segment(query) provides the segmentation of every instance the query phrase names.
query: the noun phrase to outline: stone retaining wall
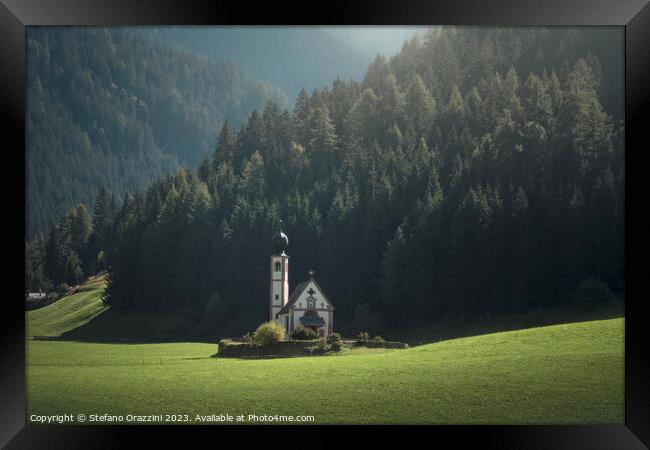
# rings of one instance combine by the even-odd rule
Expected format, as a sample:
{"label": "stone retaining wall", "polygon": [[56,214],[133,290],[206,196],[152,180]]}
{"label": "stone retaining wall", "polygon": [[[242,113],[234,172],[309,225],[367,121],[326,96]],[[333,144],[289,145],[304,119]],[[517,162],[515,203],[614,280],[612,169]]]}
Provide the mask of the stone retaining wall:
{"label": "stone retaining wall", "polygon": [[368,348],[376,348],[397,349],[401,349],[408,348],[408,344],[400,342],[382,341],[355,341],[354,344],[356,346],[362,346]]}
{"label": "stone retaining wall", "polygon": [[256,344],[248,342],[237,342],[229,339],[225,339],[219,342],[218,352],[218,356],[223,357],[258,357],[281,356],[299,356],[312,353],[308,350],[320,344],[318,340],[310,341],[283,341],[278,343],[265,346],[257,346]]}
{"label": "stone retaining wall", "polygon": [[[222,357],[249,357],[253,358],[268,357],[280,357],[314,355],[323,354],[324,350],[323,345],[325,341],[319,340],[300,341],[296,340],[282,341],[275,344],[264,346],[258,346],[254,343],[238,339],[222,339],[219,343],[217,356]],[[368,341],[346,340],[342,340],[343,344],[348,347],[357,346],[362,346],[368,348],[402,349],[408,347],[406,343],[396,342]]]}

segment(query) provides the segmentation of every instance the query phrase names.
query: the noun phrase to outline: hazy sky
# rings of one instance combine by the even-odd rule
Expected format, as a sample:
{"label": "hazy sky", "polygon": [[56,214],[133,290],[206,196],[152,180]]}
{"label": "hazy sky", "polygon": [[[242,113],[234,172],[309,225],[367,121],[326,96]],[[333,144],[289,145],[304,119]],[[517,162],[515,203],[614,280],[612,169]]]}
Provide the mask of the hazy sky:
{"label": "hazy sky", "polygon": [[308,92],[330,84],[338,77],[342,79],[361,81],[370,63],[379,54],[389,58],[399,52],[405,42],[416,34],[424,34],[430,27],[416,26],[323,26],[209,26],[137,27],[138,31],[148,36],[189,49],[199,54],[220,60],[234,62],[253,78],[270,82],[282,88],[286,94],[290,106],[302,87]]}
{"label": "hazy sky", "polygon": [[379,53],[387,57],[393,56],[400,50],[405,40],[409,39],[416,33],[422,34],[427,31],[430,27],[415,26],[338,26],[336,27],[322,27],[323,30],[327,31],[357,50],[373,58]]}

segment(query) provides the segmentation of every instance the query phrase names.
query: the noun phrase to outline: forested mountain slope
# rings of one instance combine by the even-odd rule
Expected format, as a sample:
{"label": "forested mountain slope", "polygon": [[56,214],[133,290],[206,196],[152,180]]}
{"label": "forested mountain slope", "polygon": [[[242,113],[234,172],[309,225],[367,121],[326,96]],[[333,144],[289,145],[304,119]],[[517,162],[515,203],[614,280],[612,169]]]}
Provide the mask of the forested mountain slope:
{"label": "forested mountain slope", "polygon": [[[266,318],[270,238],[281,222],[290,240],[290,286],[302,281],[310,268],[336,307],[336,327],[344,332],[422,326],[445,317],[470,318],[541,308],[574,301],[602,302],[624,287],[624,197],[625,177],[623,131],[616,120],[623,92],[617,81],[623,69],[611,43],[621,39],[620,30],[594,29],[449,27],[407,43],[399,54],[389,60],[377,57],[359,83],[336,79],[329,87],[310,93],[300,92],[291,116],[270,101],[260,112],[253,112],[238,133],[226,124],[220,130],[215,153],[194,171],[182,171],[154,182],[148,189],[125,197],[121,208],[109,217],[100,211],[94,220],[105,230],[93,249],[104,249],[109,271],[106,302],[119,310],[154,311],[191,310],[226,333],[244,333]],[[75,281],[75,253],[64,237],[84,249],[73,232],[83,210],[53,230],[50,253],[69,255],[60,262],[49,262],[55,283]]]}
{"label": "forested mountain slope", "polygon": [[109,186],[117,197],[144,187],[157,178],[183,165],[193,167],[207,154],[213,150],[218,129],[226,118],[236,127],[255,108],[262,108],[269,98],[282,106],[286,104],[286,96],[280,88],[269,83],[248,79],[235,65],[207,60],[194,54],[133,35],[128,29],[41,27],[29,27],[27,37],[27,220],[29,237],[40,231],[44,232],[70,208],[82,202],[89,206],[100,185]]}
{"label": "forested mountain slope", "polygon": [[372,58],[348,45],[345,41],[317,27],[310,26],[272,27],[255,26],[239,27],[144,27],[137,30],[140,34],[187,49],[212,58],[235,61],[253,77],[269,81],[283,88],[292,101],[303,87],[308,92],[326,85],[338,76],[344,80],[361,79]]}

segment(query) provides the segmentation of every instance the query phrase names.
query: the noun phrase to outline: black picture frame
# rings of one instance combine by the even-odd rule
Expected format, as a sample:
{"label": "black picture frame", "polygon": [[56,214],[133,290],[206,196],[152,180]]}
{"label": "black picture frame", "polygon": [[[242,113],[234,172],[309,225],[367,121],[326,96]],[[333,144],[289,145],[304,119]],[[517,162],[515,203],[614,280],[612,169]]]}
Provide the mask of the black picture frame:
{"label": "black picture frame", "polygon": [[[1,119],[6,128],[3,140],[8,154],[20,165],[20,148],[25,149],[25,27],[32,25],[218,25],[222,24],[315,25],[495,25],[499,26],[572,25],[621,26],[625,28],[625,152],[627,179],[625,217],[626,293],[631,293],[631,218],[630,159],[633,151],[647,152],[646,128],[650,95],[650,9],[647,0],[512,0],[378,1],[331,0],[325,4],[259,3],[165,0],[0,0],[0,93],[2,100]],[[504,448],[612,448],[621,449],[650,447],[650,356],[647,327],[642,310],[645,296],[627,294],[625,304],[625,425],[535,426],[455,426],[409,427],[408,432],[432,442],[478,443],[482,446]],[[98,448],[133,445],[133,432],[143,433],[145,439],[167,440],[185,435],[186,427],[86,426],[25,425],[25,329],[23,305],[17,300],[22,292],[6,296],[0,316],[1,347],[0,392],[0,445],[12,448],[91,447]],[[222,440],[226,427],[192,427],[192,442],[206,434]],[[24,226],[25,195],[12,197],[17,203],[10,208],[15,218],[22,210]],[[238,432],[236,437],[242,442],[248,439],[249,433]],[[4,193],[9,195],[16,190],[14,179]],[[17,252],[23,255],[22,242],[14,238]],[[18,291],[18,272],[13,279],[17,284],[11,292]],[[384,434],[387,428],[377,427],[377,433]]]}

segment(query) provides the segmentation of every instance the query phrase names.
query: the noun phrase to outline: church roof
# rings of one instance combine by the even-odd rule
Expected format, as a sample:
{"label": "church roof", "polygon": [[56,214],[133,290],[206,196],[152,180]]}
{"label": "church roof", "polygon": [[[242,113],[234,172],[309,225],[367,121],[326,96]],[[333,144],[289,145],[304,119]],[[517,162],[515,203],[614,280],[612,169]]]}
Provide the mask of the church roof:
{"label": "church roof", "polygon": [[272,241],[276,254],[281,255],[285,255],[284,250],[288,244],[288,237],[281,230],[272,237]]}
{"label": "church roof", "polygon": [[327,297],[324,291],[316,281],[314,278],[309,280],[298,284],[291,295],[287,303],[276,315],[287,313],[310,283],[313,282],[324,298],[333,311],[334,307]]}

